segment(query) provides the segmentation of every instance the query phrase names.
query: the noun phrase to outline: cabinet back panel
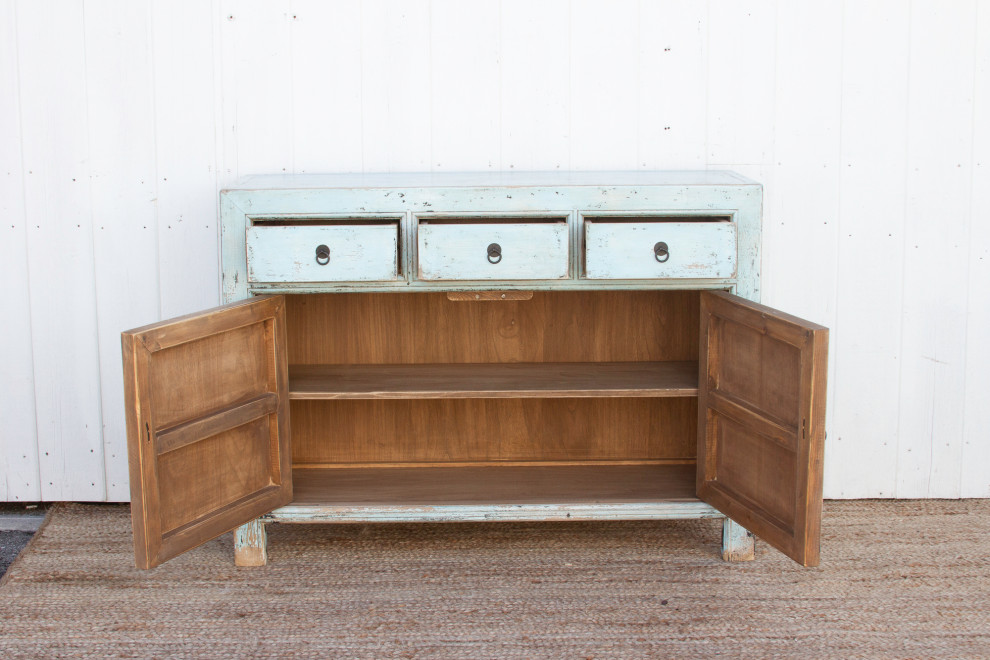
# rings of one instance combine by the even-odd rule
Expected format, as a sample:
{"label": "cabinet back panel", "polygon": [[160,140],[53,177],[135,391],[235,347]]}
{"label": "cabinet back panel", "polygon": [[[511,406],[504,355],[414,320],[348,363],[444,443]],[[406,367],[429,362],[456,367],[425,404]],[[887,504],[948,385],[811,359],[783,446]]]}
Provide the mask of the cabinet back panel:
{"label": "cabinet back panel", "polygon": [[289,364],[406,364],[429,363],[560,362],[698,360],[699,294],[692,291],[537,291],[530,300],[498,301],[450,301],[444,292],[362,293],[286,296]]}
{"label": "cabinet back panel", "polygon": [[696,457],[697,398],[675,398],[486,399],[292,401],[290,406],[293,464],[414,463],[536,461],[603,461],[692,460]]}

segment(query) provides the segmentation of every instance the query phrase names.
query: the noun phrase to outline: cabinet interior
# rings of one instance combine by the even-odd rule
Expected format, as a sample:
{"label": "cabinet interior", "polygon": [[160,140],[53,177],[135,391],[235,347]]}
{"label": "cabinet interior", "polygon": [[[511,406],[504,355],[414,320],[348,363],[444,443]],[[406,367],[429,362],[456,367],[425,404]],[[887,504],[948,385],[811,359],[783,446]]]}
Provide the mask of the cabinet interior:
{"label": "cabinet interior", "polygon": [[695,291],[536,291],[529,300],[453,301],[443,292],[363,293],[286,295],[286,310],[293,476],[296,502],[465,502],[613,501],[618,502],[692,497],[697,436],[697,383],[699,292]]}

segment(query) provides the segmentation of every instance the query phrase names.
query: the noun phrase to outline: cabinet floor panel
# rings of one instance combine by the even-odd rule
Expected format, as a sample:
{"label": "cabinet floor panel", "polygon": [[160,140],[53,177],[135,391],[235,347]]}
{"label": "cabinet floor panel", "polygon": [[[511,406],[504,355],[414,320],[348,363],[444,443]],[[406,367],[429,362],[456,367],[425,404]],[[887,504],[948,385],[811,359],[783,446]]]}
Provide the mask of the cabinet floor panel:
{"label": "cabinet floor panel", "polygon": [[293,399],[414,399],[437,398],[508,398],[529,397],[552,398],[587,397],[690,397],[698,394],[698,364],[692,361],[666,362],[542,363],[399,364],[395,365],[290,365],[289,396]]}
{"label": "cabinet floor panel", "polygon": [[672,501],[695,501],[695,465],[579,465],[575,466],[514,466],[293,469],[294,505],[361,506],[421,506],[496,504],[621,504]]}

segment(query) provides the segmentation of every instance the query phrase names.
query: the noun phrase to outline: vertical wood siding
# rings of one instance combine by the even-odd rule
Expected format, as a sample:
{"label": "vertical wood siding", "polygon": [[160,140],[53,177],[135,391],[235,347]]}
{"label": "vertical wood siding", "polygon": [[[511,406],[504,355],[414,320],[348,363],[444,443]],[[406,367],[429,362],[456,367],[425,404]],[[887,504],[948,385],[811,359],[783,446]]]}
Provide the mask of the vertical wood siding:
{"label": "vertical wood siding", "polygon": [[0,274],[8,285],[0,351],[0,500],[127,500],[128,494],[119,340],[122,330],[218,303],[217,191],[242,174],[282,172],[469,170],[731,168],[765,183],[764,302],[832,327],[825,489],[826,497],[990,497],[990,32],[990,0],[870,0],[859,2],[563,0],[264,1],[0,0]]}

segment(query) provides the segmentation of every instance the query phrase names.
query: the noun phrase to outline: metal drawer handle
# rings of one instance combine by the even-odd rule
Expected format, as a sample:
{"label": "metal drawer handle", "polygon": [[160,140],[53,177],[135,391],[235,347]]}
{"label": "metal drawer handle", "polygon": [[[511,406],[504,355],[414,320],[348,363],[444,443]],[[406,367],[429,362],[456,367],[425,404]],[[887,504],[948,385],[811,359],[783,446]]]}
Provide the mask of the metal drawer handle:
{"label": "metal drawer handle", "polygon": [[656,260],[661,263],[668,261],[670,255],[668,245],[664,242],[657,242],[654,246],[654,252]]}
{"label": "metal drawer handle", "polygon": [[322,244],[316,247],[316,262],[320,265],[327,265],[329,261],[330,257],[330,251],[327,245]]}
{"label": "metal drawer handle", "polygon": [[487,258],[490,263],[495,264],[499,263],[502,259],[502,249],[500,245],[496,243],[491,243],[487,248]]}

